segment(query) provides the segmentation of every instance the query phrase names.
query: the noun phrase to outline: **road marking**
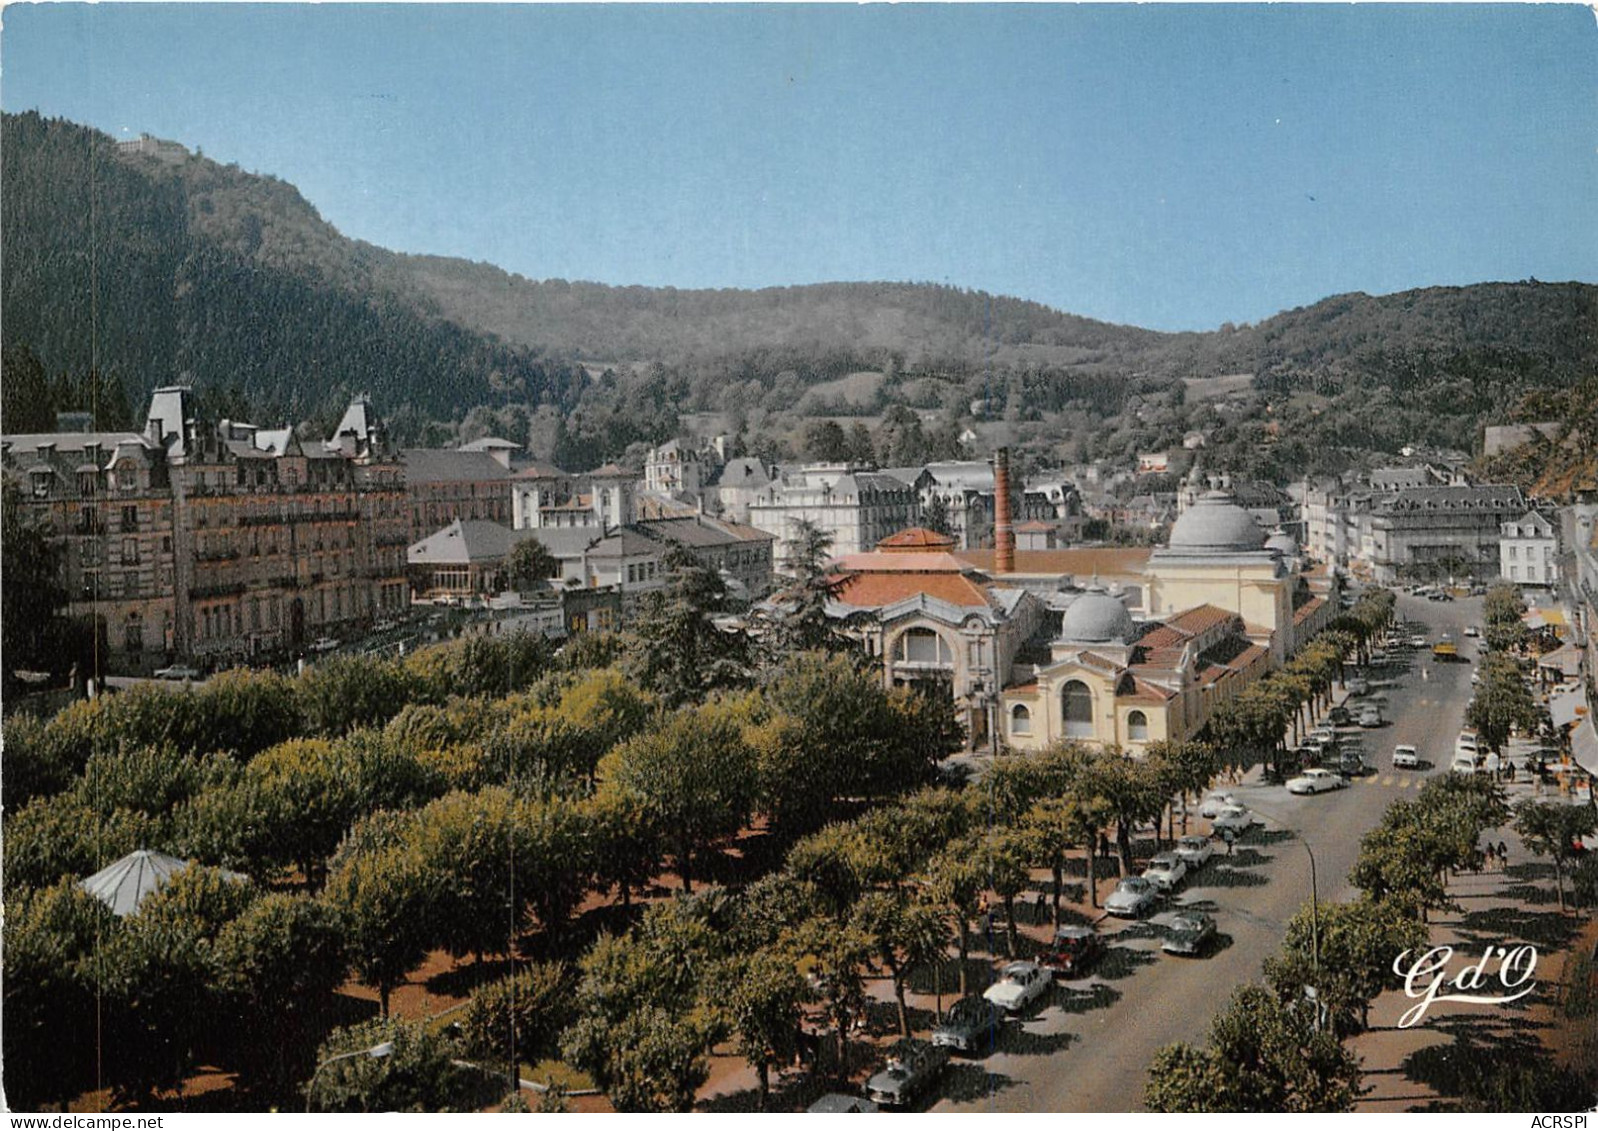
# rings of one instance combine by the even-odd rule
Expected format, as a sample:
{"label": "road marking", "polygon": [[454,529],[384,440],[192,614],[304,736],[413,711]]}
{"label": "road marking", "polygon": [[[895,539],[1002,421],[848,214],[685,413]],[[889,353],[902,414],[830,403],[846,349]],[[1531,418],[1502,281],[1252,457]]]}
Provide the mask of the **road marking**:
{"label": "road marking", "polygon": [[1381,785],[1386,786],[1390,786],[1394,783],[1395,779],[1392,775],[1387,775],[1381,779]]}
{"label": "road marking", "polygon": [[1403,789],[1409,788],[1411,784],[1411,779],[1405,776],[1398,784],[1398,788]]}

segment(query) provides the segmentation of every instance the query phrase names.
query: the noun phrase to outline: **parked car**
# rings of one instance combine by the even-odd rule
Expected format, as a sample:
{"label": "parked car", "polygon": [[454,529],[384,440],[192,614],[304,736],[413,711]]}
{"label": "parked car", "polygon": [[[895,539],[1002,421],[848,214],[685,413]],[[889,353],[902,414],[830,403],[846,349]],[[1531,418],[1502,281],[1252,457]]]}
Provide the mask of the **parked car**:
{"label": "parked car", "polygon": [[1382,726],[1383,722],[1380,709],[1377,705],[1369,703],[1362,706],[1357,717],[1358,725],[1363,728],[1376,728]]}
{"label": "parked car", "polygon": [[1176,852],[1165,852],[1154,856],[1143,872],[1143,878],[1149,880],[1163,893],[1168,893],[1174,890],[1187,874],[1187,865]]}
{"label": "parked car", "polygon": [[1392,759],[1392,768],[1397,769],[1419,769],[1419,761],[1417,749],[1411,745],[1397,745],[1394,749]]}
{"label": "parked car", "polygon": [[1044,994],[1052,983],[1052,973],[1036,963],[1028,961],[1011,962],[1003,968],[1000,979],[984,991],[983,997],[992,1004],[1010,1013],[1020,1013]]}
{"label": "parked car", "polygon": [[808,1113],[823,1113],[827,1114],[846,1113],[874,1113],[880,1111],[880,1106],[866,1098],[839,1093],[828,1093],[818,1099],[806,1109]]}
{"label": "parked car", "polygon": [[1059,978],[1082,978],[1104,953],[1104,945],[1100,936],[1089,926],[1077,925],[1062,925],[1056,929],[1052,943],[1041,951],[1037,962]]}
{"label": "parked car", "polygon": [[1348,726],[1352,724],[1353,717],[1344,705],[1332,706],[1328,713],[1328,721],[1334,726]]}
{"label": "parked car", "polygon": [[1197,835],[1187,835],[1180,838],[1175,849],[1176,853],[1188,866],[1190,871],[1196,870],[1206,864],[1214,854],[1213,844],[1209,838]]}
{"label": "parked car", "polygon": [[1477,734],[1473,731],[1467,730],[1462,732],[1456,737],[1455,750],[1456,756],[1467,753],[1474,759],[1479,754]]}
{"label": "parked car", "polygon": [[1230,832],[1234,838],[1243,836],[1250,829],[1263,823],[1245,805],[1234,805],[1224,810],[1212,821],[1212,828],[1217,836]]}
{"label": "parked car", "polygon": [[1409,637],[1408,643],[1411,648],[1418,649],[1423,649],[1429,646],[1429,641],[1428,637],[1422,634],[1414,634]]}
{"label": "parked car", "polygon": [[1215,818],[1226,808],[1237,804],[1236,798],[1231,792],[1223,791],[1217,791],[1211,793],[1204,798],[1200,810],[1201,816],[1208,818]]}
{"label": "parked car", "polygon": [[944,1047],[967,1053],[990,1050],[996,1041],[1002,1022],[1002,1011],[995,1005],[981,996],[969,995],[954,1003],[931,1035],[931,1041],[934,1046]]}
{"label": "parked car", "polygon": [[194,680],[200,679],[202,674],[198,669],[185,665],[177,664],[156,670],[153,675],[156,679],[177,681]]}
{"label": "parked car", "polygon": [[1371,652],[1369,658],[1369,666],[1374,667],[1384,667],[1388,662],[1388,654],[1379,648]]}
{"label": "parked car", "polygon": [[1307,769],[1299,776],[1291,779],[1285,784],[1289,793],[1304,795],[1335,791],[1346,786],[1346,782],[1341,776],[1326,769]]}
{"label": "parked car", "polygon": [[1456,752],[1450,767],[1451,772],[1466,774],[1474,774],[1476,770],[1476,758],[1473,753],[1465,752]]}
{"label": "parked car", "polygon": [[1212,943],[1217,933],[1215,922],[1211,916],[1201,912],[1184,910],[1175,916],[1170,927],[1170,932],[1162,943],[1161,949],[1168,953],[1186,956],[1198,956]]}
{"label": "parked car", "polygon": [[1463,630],[1463,636],[1471,638],[1479,638],[1481,634],[1480,629],[1474,625],[1467,625]]}
{"label": "parked car", "polygon": [[1363,775],[1367,770],[1362,752],[1358,749],[1351,748],[1341,751],[1337,768],[1339,773],[1347,778]]}
{"label": "parked car", "polygon": [[340,645],[340,641],[335,638],[329,637],[322,637],[315,640],[310,646],[312,650],[320,652],[328,652],[337,649]]}
{"label": "parked car", "polygon": [[1159,891],[1152,882],[1142,877],[1129,877],[1121,879],[1115,889],[1105,900],[1104,908],[1107,913],[1126,918],[1138,918],[1152,911],[1159,898]]}
{"label": "parked car", "polygon": [[868,1099],[884,1106],[902,1106],[908,1104],[932,1086],[947,1066],[950,1054],[948,1049],[917,1038],[904,1038],[888,1049],[885,1068],[868,1079],[866,1088]]}
{"label": "parked car", "polygon": [[1347,687],[1348,691],[1351,696],[1363,696],[1369,694],[1370,688],[1368,681],[1363,677],[1356,676],[1349,679],[1347,683]]}

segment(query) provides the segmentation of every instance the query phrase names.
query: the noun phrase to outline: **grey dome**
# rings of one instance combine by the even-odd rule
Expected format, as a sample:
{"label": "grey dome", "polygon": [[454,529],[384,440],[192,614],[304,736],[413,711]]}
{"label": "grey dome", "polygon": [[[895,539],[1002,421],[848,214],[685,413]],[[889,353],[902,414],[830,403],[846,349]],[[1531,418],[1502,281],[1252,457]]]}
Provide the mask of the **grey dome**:
{"label": "grey dome", "polygon": [[1133,618],[1121,600],[1103,593],[1089,592],[1076,599],[1065,611],[1062,621],[1061,639],[1070,642],[1086,643],[1129,642],[1135,634]]}
{"label": "grey dome", "polygon": [[1168,544],[1171,549],[1204,554],[1216,554],[1261,550],[1265,534],[1251,514],[1236,504],[1231,495],[1221,491],[1210,491],[1199,498],[1175,521]]}

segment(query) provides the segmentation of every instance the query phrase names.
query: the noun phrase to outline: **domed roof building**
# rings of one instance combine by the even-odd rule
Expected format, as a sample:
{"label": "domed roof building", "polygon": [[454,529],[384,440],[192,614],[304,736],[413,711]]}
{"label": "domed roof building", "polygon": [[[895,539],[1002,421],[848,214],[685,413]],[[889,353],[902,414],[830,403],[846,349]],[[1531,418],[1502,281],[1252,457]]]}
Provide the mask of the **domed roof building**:
{"label": "domed roof building", "polygon": [[1260,550],[1265,538],[1264,533],[1252,515],[1237,504],[1229,493],[1217,490],[1205,492],[1174,522],[1169,539],[1169,550],[1198,555],[1241,553]]}
{"label": "domed roof building", "polygon": [[1137,632],[1133,618],[1123,602],[1118,598],[1105,593],[1089,591],[1078,598],[1065,610],[1059,640],[1076,644],[1129,643],[1136,638]]}
{"label": "domed roof building", "polygon": [[1279,554],[1286,559],[1296,559],[1299,555],[1299,547],[1295,539],[1283,529],[1279,527],[1271,532],[1265,543],[1265,549]]}

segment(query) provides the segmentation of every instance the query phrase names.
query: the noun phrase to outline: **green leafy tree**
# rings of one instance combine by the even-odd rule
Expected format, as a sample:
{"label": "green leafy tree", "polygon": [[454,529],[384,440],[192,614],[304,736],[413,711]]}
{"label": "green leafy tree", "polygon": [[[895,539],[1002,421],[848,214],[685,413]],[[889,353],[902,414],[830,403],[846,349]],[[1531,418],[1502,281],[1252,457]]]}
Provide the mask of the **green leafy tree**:
{"label": "green leafy tree", "polygon": [[[427,869],[419,854],[405,844],[364,847],[340,856],[332,870],[322,896],[344,924],[351,963],[361,981],[377,990],[382,1017],[388,1017],[391,992],[424,957],[431,941],[440,933],[434,918],[438,903],[435,878]],[[359,828],[352,836],[364,835]]]}
{"label": "green leafy tree", "polygon": [[561,572],[560,564],[538,538],[526,537],[515,543],[505,562],[506,577],[511,587],[524,591],[534,589],[537,582],[559,577]]}
{"label": "green leafy tree", "polygon": [[984,870],[975,855],[975,845],[965,841],[956,841],[931,860],[927,868],[926,889],[928,900],[954,922],[958,946],[959,966],[959,991],[962,997],[969,993],[968,970],[970,922],[978,916],[986,878]]}
{"label": "green leafy tree", "polygon": [[327,904],[301,894],[269,893],[250,904],[240,915],[222,926],[215,945],[219,989],[234,1006],[235,1021],[254,1036],[250,1042],[251,1061],[262,1065],[270,1084],[283,1084],[301,1077],[312,1067],[291,1058],[311,1028],[325,1014],[348,969],[342,925]]}
{"label": "green leafy tree", "polygon": [[865,974],[873,956],[872,938],[852,923],[823,916],[802,923],[785,937],[784,943],[806,963],[817,986],[817,992],[836,1031],[838,1064],[847,1072],[848,1060],[848,1033],[864,1012],[867,1000]]}
{"label": "green leafy tree", "polygon": [[1344,1037],[1368,1026],[1369,1004],[1385,989],[1397,984],[1392,970],[1395,957],[1407,950],[1419,953],[1429,945],[1428,931],[1401,902],[1365,898],[1349,903],[1322,903],[1317,910],[1306,906],[1289,922],[1280,955],[1266,959],[1266,978],[1283,1000],[1300,1000],[1309,986],[1330,1012],[1335,1032]]}
{"label": "green leafy tree", "polygon": [[727,609],[726,588],[719,575],[703,566],[684,549],[672,549],[663,560],[670,581],[665,589],[643,595],[634,632],[630,638],[624,666],[627,672],[640,686],[673,707],[699,701],[712,690],[747,685],[750,669],[748,640],[742,633],[722,631],[712,619]]}
{"label": "green leafy tree", "polygon": [[96,1010],[93,956],[97,948],[107,944],[118,926],[106,904],[82,891],[72,879],[64,879],[47,888],[15,890],[7,896],[3,930],[5,964],[3,1054],[7,1066],[6,1089],[13,1107],[26,1110],[72,1098],[93,1078],[92,1047],[78,1035],[94,1030]]}
{"label": "green leafy tree", "polygon": [[8,477],[0,491],[0,567],[7,581],[0,593],[0,615],[4,628],[6,694],[12,691],[12,674],[16,669],[51,668],[49,655],[57,613],[66,605],[66,594],[61,584],[59,553],[50,538],[25,509],[16,483]]}
{"label": "green leafy tree", "polygon": [[1207,1046],[1201,1050],[1183,1045],[1168,1046],[1155,1056],[1144,1100],[1152,1110],[1164,1112],[1335,1112],[1350,1111],[1359,1094],[1361,1074],[1357,1058],[1329,1032],[1315,1032],[1306,1011],[1286,1007],[1271,992],[1258,985],[1244,985],[1235,992],[1227,1008],[1214,1019]]}
{"label": "green leafy tree", "polygon": [[1480,681],[1466,712],[1466,720],[1476,728],[1483,743],[1495,753],[1501,752],[1513,729],[1518,728],[1528,732],[1535,728],[1540,718],[1537,705],[1517,665],[1507,654],[1495,652],[1486,657],[1480,665]]}
{"label": "green leafy tree", "polygon": [[1163,810],[1167,793],[1160,767],[1150,762],[1130,759],[1115,750],[1098,754],[1084,764],[1080,789],[1103,800],[1116,823],[1116,842],[1122,876],[1133,874],[1131,833],[1140,823],[1157,822]]}
{"label": "green leafy tree", "polygon": [[257,833],[266,855],[276,865],[296,865],[312,887],[318,887],[325,872],[325,862],[362,809],[358,773],[344,746],[324,739],[297,739],[278,745],[258,755],[245,769],[245,787],[257,795],[264,824]]}
{"label": "green leafy tree", "polygon": [[1592,807],[1545,803],[1528,799],[1515,806],[1514,828],[1524,844],[1536,855],[1548,857],[1553,864],[1560,911],[1565,912],[1564,877],[1579,854],[1577,848],[1582,838],[1598,831],[1598,815]]}
{"label": "green leafy tree", "polygon": [[601,761],[598,774],[602,789],[637,801],[671,853],[686,890],[690,890],[694,858],[742,828],[751,813],[758,785],[753,757],[734,718],[718,707],[683,710],[663,720],[659,725],[621,744]]}
{"label": "green leafy tree", "polygon": [[912,899],[904,892],[874,891],[863,896],[852,910],[851,921],[871,942],[877,957],[892,979],[901,1034],[908,1038],[911,1034],[906,995],[906,981],[918,966],[934,964],[940,960],[948,941],[947,926],[940,911]]}
{"label": "green leafy tree", "polygon": [[858,652],[858,645],[837,631],[826,607],[835,595],[844,577],[829,568],[833,538],[829,532],[801,518],[794,525],[783,567],[790,581],[770,602],[773,612],[762,625],[762,648],[768,665],[780,665],[788,656],[807,651]]}
{"label": "green leafy tree", "polygon": [[470,1059],[507,1067],[559,1056],[559,1035],[575,1018],[575,979],[573,970],[564,962],[535,963],[510,976],[493,982],[474,991],[460,1017],[463,1052]]}
{"label": "green leafy tree", "polygon": [[477,1109],[485,1083],[481,1073],[460,1064],[447,1040],[424,1023],[380,1019],[334,1030],[317,1051],[317,1063],[303,1088],[309,1110],[324,1112],[423,1112],[466,1111]]}
{"label": "green leafy tree", "polygon": [[765,948],[728,958],[719,977],[726,989],[721,1005],[738,1054],[756,1070],[760,1092],[759,1109],[765,1111],[769,1099],[771,1066],[792,1063],[796,1049],[801,1010],[808,988],[791,955],[779,950]]}

